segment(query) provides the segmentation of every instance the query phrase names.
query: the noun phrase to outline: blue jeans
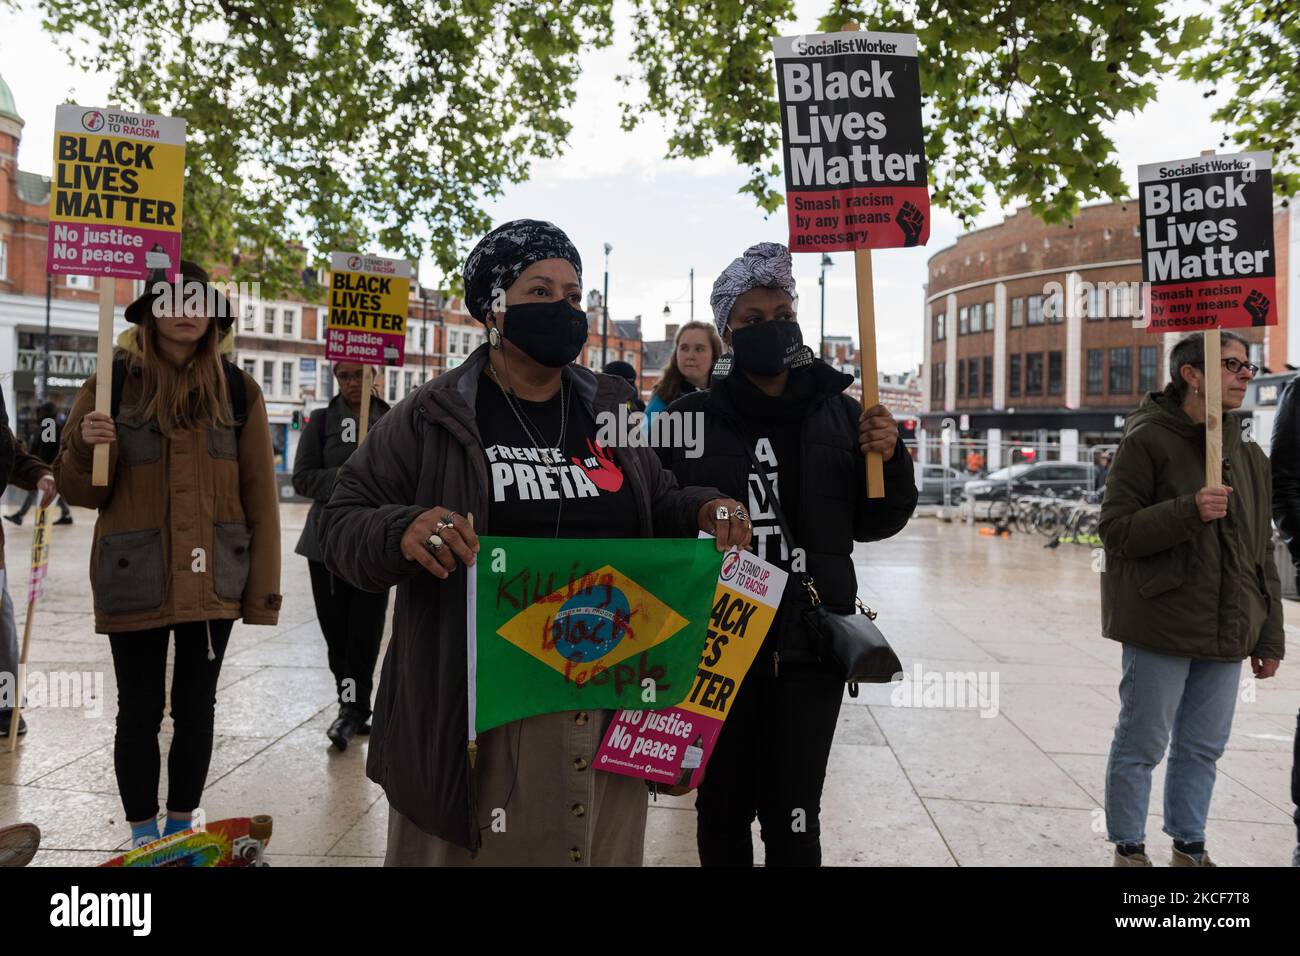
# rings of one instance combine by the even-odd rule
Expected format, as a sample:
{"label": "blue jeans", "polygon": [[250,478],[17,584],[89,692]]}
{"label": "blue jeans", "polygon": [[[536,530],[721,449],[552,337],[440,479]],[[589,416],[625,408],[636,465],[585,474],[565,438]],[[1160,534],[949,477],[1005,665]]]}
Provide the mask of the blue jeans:
{"label": "blue jeans", "polygon": [[1231,729],[1242,667],[1241,662],[1227,663],[1175,657],[1124,644],[1120,690],[1121,708],[1108,760],[1105,790],[1105,811],[1110,842],[1132,844],[1144,843],[1152,772],[1169,751],[1164,797],[1164,833],[1184,843],[1202,842],[1216,775],[1216,762],[1225,749]]}

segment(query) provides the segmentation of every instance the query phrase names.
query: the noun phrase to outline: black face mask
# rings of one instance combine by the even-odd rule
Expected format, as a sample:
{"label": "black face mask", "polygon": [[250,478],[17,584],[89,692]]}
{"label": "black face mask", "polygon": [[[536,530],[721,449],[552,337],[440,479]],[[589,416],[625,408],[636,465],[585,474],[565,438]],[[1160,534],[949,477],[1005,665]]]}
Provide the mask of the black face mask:
{"label": "black face mask", "polygon": [[577,358],[586,342],[588,334],[587,314],[563,299],[550,302],[535,302],[516,304],[507,307],[502,331],[505,338],[538,363],[551,368],[561,368]]}
{"label": "black face mask", "polygon": [[798,322],[785,320],[770,320],[732,330],[731,343],[734,356],[734,366],[737,370],[767,377],[776,376],[800,359],[803,353],[803,339]]}

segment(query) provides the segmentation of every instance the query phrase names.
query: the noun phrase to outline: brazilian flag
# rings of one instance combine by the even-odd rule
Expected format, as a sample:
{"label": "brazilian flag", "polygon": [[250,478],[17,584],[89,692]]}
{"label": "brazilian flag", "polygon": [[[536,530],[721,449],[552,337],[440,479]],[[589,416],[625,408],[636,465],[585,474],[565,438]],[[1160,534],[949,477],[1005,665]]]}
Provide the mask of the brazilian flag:
{"label": "brazilian flag", "polygon": [[557,711],[595,709],[661,709],[680,703],[688,693],[704,649],[711,607],[722,557],[713,539],[545,539],[484,536],[475,566],[469,570],[468,634],[470,735],[522,718]]}

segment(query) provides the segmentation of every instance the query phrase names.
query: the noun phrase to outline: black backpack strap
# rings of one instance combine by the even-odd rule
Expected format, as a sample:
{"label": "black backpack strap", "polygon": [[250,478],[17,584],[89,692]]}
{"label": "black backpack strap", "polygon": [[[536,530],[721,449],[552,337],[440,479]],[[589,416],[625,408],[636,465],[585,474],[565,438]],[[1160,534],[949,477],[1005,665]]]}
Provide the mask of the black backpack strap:
{"label": "black backpack strap", "polygon": [[235,420],[235,429],[237,438],[242,435],[242,431],[247,419],[247,392],[246,383],[243,372],[233,363],[223,358],[222,362],[230,395],[232,410]]}
{"label": "black backpack strap", "polygon": [[111,406],[110,415],[115,421],[118,416],[120,410],[125,383],[129,372],[126,358],[115,358],[112,363],[111,370]]}

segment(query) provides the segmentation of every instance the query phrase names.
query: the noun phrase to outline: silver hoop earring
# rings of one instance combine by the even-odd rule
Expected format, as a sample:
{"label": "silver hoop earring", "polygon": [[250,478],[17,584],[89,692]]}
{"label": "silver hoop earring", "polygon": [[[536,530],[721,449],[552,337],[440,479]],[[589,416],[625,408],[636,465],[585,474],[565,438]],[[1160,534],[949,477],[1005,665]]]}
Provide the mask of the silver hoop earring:
{"label": "silver hoop earring", "polygon": [[498,351],[501,347],[501,335],[498,329],[493,327],[488,330],[488,341],[491,348]]}

